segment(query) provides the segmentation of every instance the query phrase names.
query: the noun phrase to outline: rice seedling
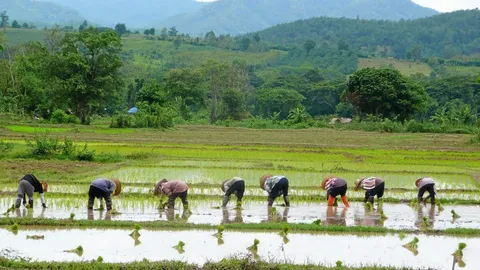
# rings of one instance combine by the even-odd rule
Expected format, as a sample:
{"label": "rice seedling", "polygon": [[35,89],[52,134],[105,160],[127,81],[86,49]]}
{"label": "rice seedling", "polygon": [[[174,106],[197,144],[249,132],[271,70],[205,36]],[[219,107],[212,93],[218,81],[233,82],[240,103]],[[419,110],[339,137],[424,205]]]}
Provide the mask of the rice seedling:
{"label": "rice seedling", "polygon": [[318,219],[313,222],[312,223],[312,224],[317,225],[319,226],[323,224],[322,220]]}
{"label": "rice seedling", "polygon": [[225,229],[226,228],[222,225],[220,225],[219,227],[218,225],[217,231],[218,232],[212,235],[220,239],[221,238],[223,237],[223,232]]}
{"label": "rice seedling", "polygon": [[280,236],[285,237],[287,236],[290,229],[289,225],[287,224],[285,224],[282,229],[279,233]]}
{"label": "rice seedling", "polygon": [[436,204],[438,208],[438,211],[441,211],[439,212],[444,211],[444,208],[440,202],[441,201],[437,201]]}
{"label": "rice seedling", "polygon": [[379,211],[380,215],[380,219],[383,220],[385,220],[389,218],[385,215],[383,210],[381,210]]}
{"label": "rice seedling", "polygon": [[71,213],[69,217],[69,219],[72,223],[74,221],[75,213]]}
{"label": "rice seedling", "polygon": [[452,254],[454,257],[454,263],[457,263],[459,267],[465,267],[466,265],[464,261],[463,260],[463,251],[466,247],[467,246],[465,243],[461,242],[460,244],[459,242],[458,249]]}
{"label": "rice seedling", "polygon": [[11,204],[13,205],[9,208],[7,210],[4,214],[3,212],[3,215],[8,216],[10,212],[12,212],[16,209],[14,204]]}
{"label": "rice seedling", "polygon": [[427,228],[431,225],[429,221],[428,217],[423,216],[422,219],[422,226],[423,228]]}
{"label": "rice seedling", "polygon": [[337,261],[336,264],[336,268],[337,270],[341,270],[345,269],[343,265],[343,262],[341,261]]}
{"label": "rice seedling", "polygon": [[102,256],[99,256],[96,261],[99,263],[102,263],[104,260]]}
{"label": "rice seedling", "polygon": [[80,258],[83,254],[84,250],[82,246],[81,245],[76,248],[71,250],[64,250],[64,252],[69,253],[74,253],[78,255]]}
{"label": "rice seedling", "polygon": [[27,234],[26,239],[37,240],[44,240],[44,236],[42,235],[28,235]]}
{"label": "rice seedling", "polygon": [[184,248],[185,244],[183,241],[179,241],[177,245],[172,248],[176,249],[179,253],[179,254],[183,254],[185,252]]}
{"label": "rice seedling", "polygon": [[238,210],[242,210],[242,201],[237,201],[237,203],[235,209]]}
{"label": "rice seedling", "polygon": [[406,234],[404,232],[400,232],[398,235],[401,241],[402,240],[406,238]]}
{"label": "rice seedling", "polygon": [[384,202],[383,198],[379,198],[378,200],[377,198],[377,203],[378,207],[383,207]]}
{"label": "rice seedling", "polygon": [[253,253],[256,254],[258,251],[258,246],[260,242],[258,239],[254,239],[254,243],[253,245],[248,247],[247,250],[248,250]]}
{"label": "rice seedling", "polygon": [[19,226],[17,222],[14,223],[14,224],[9,227],[9,229],[12,233],[16,235],[17,233],[18,235],[19,227]]}
{"label": "rice seedling", "polygon": [[110,212],[110,214],[114,216],[120,215],[122,214],[115,209],[112,209]]}
{"label": "rice seedling", "polygon": [[406,244],[405,244],[402,246],[412,252],[415,256],[418,255],[418,249],[417,251],[419,239],[417,237],[413,237],[415,238],[410,242]]}
{"label": "rice seedling", "polygon": [[460,218],[460,214],[459,216],[452,208],[451,212],[453,220],[455,220],[459,218]]}
{"label": "rice seedling", "polygon": [[371,202],[367,202],[366,204],[365,202],[365,209],[368,211],[374,210],[374,208]]}
{"label": "rice seedling", "polygon": [[129,236],[130,236],[135,239],[140,237],[142,235],[138,232],[143,228],[138,224],[135,224],[135,228]]}
{"label": "rice seedling", "polygon": [[419,202],[416,200],[411,200],[409,204],[409,206],[413,208],[418,209],[420,206]]}

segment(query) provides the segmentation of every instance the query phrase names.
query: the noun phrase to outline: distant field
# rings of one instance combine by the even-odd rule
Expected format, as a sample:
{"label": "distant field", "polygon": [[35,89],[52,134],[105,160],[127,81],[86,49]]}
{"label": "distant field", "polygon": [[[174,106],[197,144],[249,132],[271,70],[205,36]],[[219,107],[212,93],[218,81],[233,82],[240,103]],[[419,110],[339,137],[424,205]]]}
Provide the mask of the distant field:
{"label": "distant field", "polygon": [[428,76],[432,73],[432,68],[428,65],[424,63],[418,63],[409,61],[392,59],[387,59],[371,58],[373,59],[360,58],[358,62],[358,69],[366,68],[371,67],[376,67],[376,68],[393,66],[395,69],[399,70],[402,74],[407,75],[411,75],[416,73],[420,73]]}
{"label": "distant field", "polygon": [[465,75],[478,76],[480,73],[480,67],[470,66],[472,67],[462,66],[445,66],[445,68],[448,74],[453,75]]}
{"label": "distant field", "polygon": [[46,33],[42,30],[26,29],[16,29],[10,28],[5,32],[5,36],[7,40],[7,44],[11,46],[16,45],[17,45],[31,41],[42,41]]}

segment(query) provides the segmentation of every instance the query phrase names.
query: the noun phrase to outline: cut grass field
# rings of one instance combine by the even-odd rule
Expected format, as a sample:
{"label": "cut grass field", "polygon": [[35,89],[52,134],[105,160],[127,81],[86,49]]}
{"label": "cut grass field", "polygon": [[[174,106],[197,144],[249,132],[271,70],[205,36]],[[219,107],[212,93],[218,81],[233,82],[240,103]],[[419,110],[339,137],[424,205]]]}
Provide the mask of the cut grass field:
{"label": "cut grass field", "polygon": [[383,68],[392,67],[398,70],[403,74],[408,76],[413,74],[420,73],[426,76],[429,76],[433,70],[428,64],[417,62],[419,63],[405,60],[388,59],[378,58],[359,58],[357,69],[370,68]]}

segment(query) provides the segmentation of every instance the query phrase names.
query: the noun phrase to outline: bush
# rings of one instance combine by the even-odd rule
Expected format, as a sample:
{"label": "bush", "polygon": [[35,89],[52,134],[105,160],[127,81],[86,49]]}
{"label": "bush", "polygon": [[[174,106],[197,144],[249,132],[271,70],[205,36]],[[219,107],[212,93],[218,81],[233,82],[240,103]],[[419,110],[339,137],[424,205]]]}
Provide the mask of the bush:
{"label": "bush", "polygon": [[385,132],[392,133],[402,132],[403,126],[402,127],[401,123],[392,121],[389,119],[385,119],[381,124],[381,131]]}
{"label": "bush", "polygon": [[414,120],[410,120],[406,125],[406,131],[410,133],[421,133],[425,132],[425,129],[423,124]]}
{"label": "bush", "polygon": [[60,109],[56,109],[52,114],[50,120],[52,123],[56,124],[60,124],[65,123],[68,121],[68,117],[69,117],[64,111]]}
{"label": "bush", "polygon": [[67,139],[65,136],[64,140],[64,144],[62,148],[62,154],[65,156],[70,157],[74,157],[76,152],[76,147],[73,142],[74,141]]}
{"label": "bush", "polygon": [[114,116],[111,121],[110,127],[113,128],[126,128],[131,127],[131,118],[129,115],[125,114],[119,114],[121,115]]}
{"label": "bush", "polygon": [[80,124],[80,119],[74,115],[68,115],[67,120],[66,118],[66,123],[76,124]]}
{"label": "bush", "polygon": [[85,144],[82,150],[78,151],[75,156],[77,160],[84,161],[92,161],[94,160],[95,150],[89,150],[87,144]]}
{"label": "bush", "polygon": [[5,141],[0,141],[0,157],[4,157],[5,156],[13,150],[13,143],[3,142]]}
{"label": "bush", "polygon": [[58,143],[58,138],[49,138],[46,133],[41,135],[35,135],[33,139],[33,141],[27,139],[26,142],[27,146],[30,150],[31,154],[35,156],[40,157],[50,156],[56,154],[59,148]]}

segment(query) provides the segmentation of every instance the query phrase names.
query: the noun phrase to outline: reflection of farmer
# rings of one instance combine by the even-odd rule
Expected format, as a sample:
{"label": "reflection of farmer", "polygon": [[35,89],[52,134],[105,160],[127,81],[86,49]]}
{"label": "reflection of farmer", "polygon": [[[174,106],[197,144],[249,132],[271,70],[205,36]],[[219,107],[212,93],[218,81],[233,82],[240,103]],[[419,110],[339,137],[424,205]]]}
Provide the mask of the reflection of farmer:
{"label": "reflection of farmer", "polygon": [[187,210],[189,209],[184,209],[181,218],[179,215],[178,218],[175,214],[175,212],[174,208],[168,208],[166,211],[167,220],[170,221],[182,220],[183,222],[187,222],[191,214],[191,212]]}
{"label": "reflection of farmer", "polygon": [[121,184],[119,180],[115,178],[111,179],[113,180],[108,179],[100,178],[93,181],[90,186],[88,196],[89,194],[88,206],[88,210],[93,210],[94,202],[95,198],[100,199],[98,200],[104,199],[106,203],[107,211],[110,211],[112,208],[112,201],[111,196],[118,196],[121,192]]}
{"label": "reflection of farmer", "polygon": [[176,198],[181,198],[184,209],[188,209],[188,203],[187,199],[189,186],[185,182],[178,180],[173,180],[169,181],[164,179],[156,183],[154,190],[154,195],[166,195],[168,198],[168,207],[173,209]]}
{"label": "reflection of farmer", "polygon": [[44,192],[48,192],[48,185],[45,181],[41,183],[33,174],[28,174],[23,176],[19,183],[17,194],[17,198],[15,206],[17,208],[19,208],[23,198],[23,204],[26,205],[26,196],[28,196],[28,203],[32,209],[33,208],[34,196],[34,192],[38,192],[40,197],[43,209],[47,207],[46,206],[44,196]]}
{"label": "reflection of farmer", "polygon": [[337,214],[339,208],[330,206],[328,208],[327,206],[326,219],[325,225],[335,225],[346,226],[346,216],[348,209],[347,207],[343,208],[342,212],[341,213],[339,218]]}
{"label": "reflection of farmer", "polygon": [[431,206],[430,209],[428,209],[428,223],[427,225],[424,221],[424,217],[427,217],[426,214],[425,216],[423,210],[424,208],[422,207],[418,207],[417,212],[417,218],[415,222],[415,226],[419,229],[421,229],[425,227],[432,228],[434,224],[435,220],[435,206]]}
{"label": "reflection of farmer", "polygon": [[329,176],[325,177],[321,184],[321,187],[327,191],[327,194],[328,206],[333,206],[335,199],[338,195],[340,195],[343,202],[346,207],[349,207],[349,204],[348,199],[346,195],[347,189],[347,183],[344,179],[338,178],[335,176]]}
{"label": "reflection of farmer", "polygon": [[284,201],[286,206],[289,207],[290,203],[288,196],[289,180],[284,176],[273,176],[269,174],[265,174],[260,179],[260,187],[264,190],[268,192],[268,206],[272,206],[275,199],[278,197],[283,195]]}
{"label": "reflection of farmer", "polygon": [[385,183],[382,179],[374,177],[370,177],[368,178],[364,178],[356,180],[355,185],[355,191],[356,191],[360,188],[364,189],[366,191],[365,193],[365,197],[364,202],[369,202],[373,204],[374,203],[374,199],[375,195],[379,199],[383,197],[385,187]]}
{"label": "reflection of farmer", "polygon": [[418,202],[421,203],[425,192],[427,192],[430,194],[423,201],[423,202],[427,202],[430,197],[431,201],[432,206],[433,205],[435,204],[435,200],[436,190],[434,180],[431,178],[420,178],[416,180],[415,185],[417,186],[418,190]]}
{"label": "reflection of farmer", "polygon": [[283,214],[278,213],[274,207],[269,207],[267,211],[268,217],[266,221],[263,222],[288,222],[288,217],[290,208],[286,207],[287,208],[284,208]]}
{"label": "reflection of farmer", "polygon": [[231,179],[226,180],[222,183],[221,188],[223,192],[225,192],[224,198],[223,200],[222,207],[226,207],[229,201],[231,195],[234,194],[237,198],[237,203],[241,202],[245,191],[245,183],[243,179],[238,177],[234,177]]}
{"label": "reflection of farmer", "polygon": [[230,214],[228,209],[225,208],[222,210],[223,218],[222,224],[233,223],[243,223],[243,219],[242,210],[240,209],[236,209],[235,216],[233,220],[230,220]]}

